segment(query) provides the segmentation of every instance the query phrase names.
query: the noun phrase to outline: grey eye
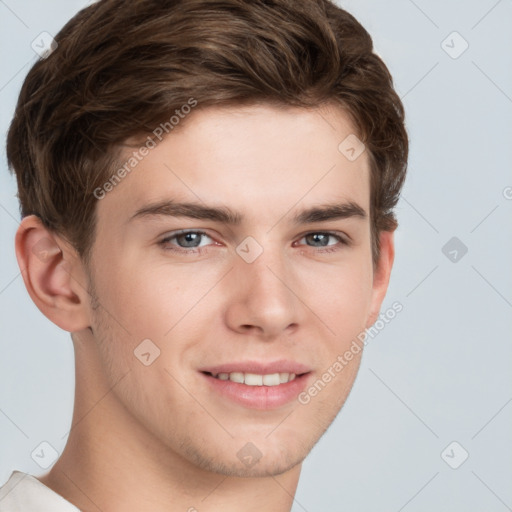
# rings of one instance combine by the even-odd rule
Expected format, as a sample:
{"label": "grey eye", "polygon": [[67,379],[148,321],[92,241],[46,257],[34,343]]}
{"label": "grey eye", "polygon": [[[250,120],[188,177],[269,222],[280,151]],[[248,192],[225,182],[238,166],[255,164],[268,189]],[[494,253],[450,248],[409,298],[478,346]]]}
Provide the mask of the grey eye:
{"label": "grey eye", "polygon": [[[333,245],[339,241],[339,237],[328,233],[312,233],[305,236],[304,239],[308,245],[316,247],[324,247],[329,245]],[[329,243],[330,239],[335,239],[335,243]]]}
{"label": "grey eye", "polygon": [[179,246],[185,248],[192,248],[199,247],[203,239],[206,235],[200,232],[188,232],[173,236]]}

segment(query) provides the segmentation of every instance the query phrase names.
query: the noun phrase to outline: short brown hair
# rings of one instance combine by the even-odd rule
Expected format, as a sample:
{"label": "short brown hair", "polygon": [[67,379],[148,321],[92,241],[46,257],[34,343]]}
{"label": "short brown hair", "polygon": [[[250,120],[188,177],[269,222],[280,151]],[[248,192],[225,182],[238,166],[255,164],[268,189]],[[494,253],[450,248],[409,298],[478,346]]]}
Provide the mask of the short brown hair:
{"label": "short brown hair", "polygon": [[56,37],[57,49],[32,67],[23,85],[8,136],[7,147],[8,163],[17,176],[21,215],[38,215],[46,227],[65,236],[85,261],[94,242],[96,198],[94,190],[103,185],[112,174],[120,146],[132,137],[153,132],[156,127],[193,98],[200,107],[265,103],[284,106],[315,107],[334,102],[349,114],[369,152],[371,164],[371,209],[372,252],[375,264],[379,256],[378,233],[395,229],[397,222],[393,212],[406,174],[408,147],[402,103],[393,88],[391,75],[382,60],[373,52],[371,37],[353,16],[326,0],[102,0],[84,9],[68,22]]}

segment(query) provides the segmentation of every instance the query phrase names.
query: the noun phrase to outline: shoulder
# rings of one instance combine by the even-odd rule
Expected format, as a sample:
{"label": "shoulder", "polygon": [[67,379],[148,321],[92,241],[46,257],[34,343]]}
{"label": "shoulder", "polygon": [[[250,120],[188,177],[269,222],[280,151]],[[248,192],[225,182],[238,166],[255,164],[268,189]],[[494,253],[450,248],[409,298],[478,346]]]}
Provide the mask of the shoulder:
{"label": "shoulder", "polygon": [[6,483],[0,487],[0,512],[17,512],[21,510],[24,512],[79,512],[79,509],[40,482],[37,478],[29,474],[18,471],[13,471]]}

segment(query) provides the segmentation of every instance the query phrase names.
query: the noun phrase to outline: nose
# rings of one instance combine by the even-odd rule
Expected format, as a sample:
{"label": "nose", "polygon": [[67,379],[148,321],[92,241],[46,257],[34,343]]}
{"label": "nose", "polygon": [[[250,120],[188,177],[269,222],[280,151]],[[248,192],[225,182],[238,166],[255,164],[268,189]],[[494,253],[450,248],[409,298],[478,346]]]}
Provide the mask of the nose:
{"label": "nose", "polygon": [[234,269],[229,274],[228,288],[227,293],[228,301],[225,316],[229,328],[239,333],[254,335],[266,340],[272,340],[294,331],[298,326],[298,318],[301,303],[294,290],[297,279],[293,277],[293,273],[284,256],[271,256],[268,251],[264,251],[254,262],[248,263],[240,258],[236,260]]}

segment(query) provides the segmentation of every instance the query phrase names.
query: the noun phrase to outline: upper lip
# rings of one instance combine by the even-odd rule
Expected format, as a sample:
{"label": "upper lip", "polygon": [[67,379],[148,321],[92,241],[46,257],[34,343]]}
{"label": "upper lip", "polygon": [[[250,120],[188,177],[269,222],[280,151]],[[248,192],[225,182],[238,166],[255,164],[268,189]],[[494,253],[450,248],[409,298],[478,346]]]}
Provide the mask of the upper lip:
{"label": "upper lip", "polygon": [[293,373],[297,375],[307,373],[311,371],[309,367],[300,363],[288,360],[279,360],[275,361],[262,362],[254,361],[244,361],[227,363],[199,368],[199,371],[216,375],[220,373],[231,373],[235,372],[246,373],[250,373],[264,375],[279,373]]}

